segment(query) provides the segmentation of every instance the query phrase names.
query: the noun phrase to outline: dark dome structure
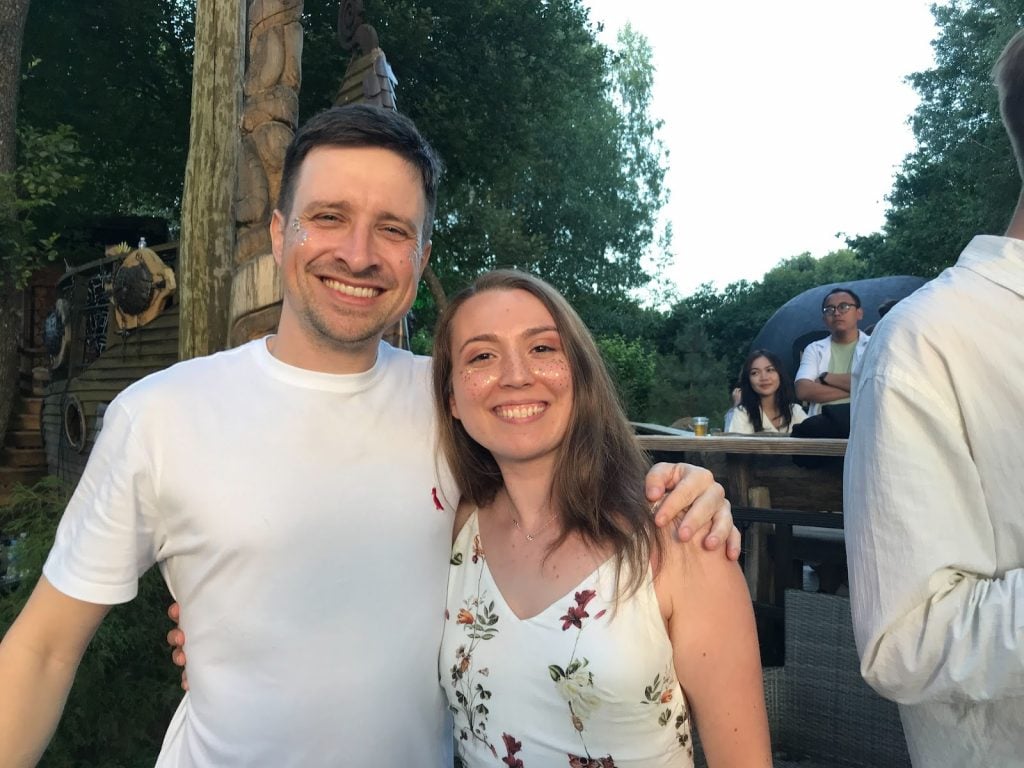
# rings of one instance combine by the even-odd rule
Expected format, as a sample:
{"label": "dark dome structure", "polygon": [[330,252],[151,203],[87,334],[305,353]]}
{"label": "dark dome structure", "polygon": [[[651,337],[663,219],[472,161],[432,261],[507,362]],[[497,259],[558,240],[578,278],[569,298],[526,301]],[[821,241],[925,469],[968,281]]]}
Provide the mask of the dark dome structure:
{"label": "dark dome structure", "polygon": [[923,278],[911,276],[887,276],[840,283],[832,283],[807,290],[787,302],[775,312],[762,328],[751,345],[751,349],[767,349],[779,355],[788,368],[790,376],[795,376],[803,349],[809,343],[829,335],[822,320],[821,307],[825,296],[836,287],[849,287],[861,298],[864,317],[860,324],[861,329],[867,331],[879,321],[878,308],[883,302],[902,299],[917,290],[927,281]]}

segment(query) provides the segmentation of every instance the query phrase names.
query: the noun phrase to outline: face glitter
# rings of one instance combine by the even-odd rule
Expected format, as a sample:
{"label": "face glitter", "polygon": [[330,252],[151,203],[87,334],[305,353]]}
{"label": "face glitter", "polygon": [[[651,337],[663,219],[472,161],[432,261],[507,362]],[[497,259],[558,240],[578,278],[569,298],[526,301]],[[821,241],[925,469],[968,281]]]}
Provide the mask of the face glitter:
{"label": "face glitter", "polygon": [[305,245],[309,239],[309,235],[308,231],[302,228],[299,220],[297,217],[292,219],[291,226],[292,230],[298,235],[298,245]]}

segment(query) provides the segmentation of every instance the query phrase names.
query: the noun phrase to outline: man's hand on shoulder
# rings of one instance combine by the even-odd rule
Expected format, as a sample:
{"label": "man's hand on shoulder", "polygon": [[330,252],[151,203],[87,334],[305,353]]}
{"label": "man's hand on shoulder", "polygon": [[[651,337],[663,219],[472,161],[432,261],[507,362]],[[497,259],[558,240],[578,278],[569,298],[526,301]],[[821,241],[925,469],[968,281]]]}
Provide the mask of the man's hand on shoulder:
{"label": "man's hand on shoulder", "polygon": [[710,527],[704,535],[702,545],[707,549],[716,549],[724,543],[726,556],[733,561],[739,558],[741,538],[733,523],[730,502],[726,499],[723,487],[715,481],[711,472],[703,468],[688,464],[657,463],[653,466],[646,476],[646,497],[655,504],[656,525],[663,526],[675,521],[677,538],[686,543],[710,523]]}

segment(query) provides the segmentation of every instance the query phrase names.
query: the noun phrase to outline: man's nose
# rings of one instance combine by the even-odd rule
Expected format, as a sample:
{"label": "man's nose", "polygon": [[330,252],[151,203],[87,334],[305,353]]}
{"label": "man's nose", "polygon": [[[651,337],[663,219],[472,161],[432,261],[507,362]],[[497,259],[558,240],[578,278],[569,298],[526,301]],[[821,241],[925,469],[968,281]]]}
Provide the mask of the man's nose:
{"label": "man's nose", "polygon": [[346,264],[353,273],[358,273],[378,264],[378,257],[371,227],[355,225],[345,229],[338,237],[332,250],[332,255]]}

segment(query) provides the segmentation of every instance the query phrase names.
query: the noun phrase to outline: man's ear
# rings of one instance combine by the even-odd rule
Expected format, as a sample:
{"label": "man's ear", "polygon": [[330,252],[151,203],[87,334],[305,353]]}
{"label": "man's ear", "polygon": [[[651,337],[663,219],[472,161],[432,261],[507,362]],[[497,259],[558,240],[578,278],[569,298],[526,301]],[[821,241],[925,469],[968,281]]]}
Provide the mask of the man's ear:
{"label": "man's ear", "polygon": [[432,240],[428,240],[424,245],[421,250],[420,277],[426,269],[432,250]]}
{"label": "man's ear", "polygon": [[275,209],[269,226],[269,230],[274,258],[278,266],[281,267],[283,258],[285,231],[285,216],[277,209]]}

